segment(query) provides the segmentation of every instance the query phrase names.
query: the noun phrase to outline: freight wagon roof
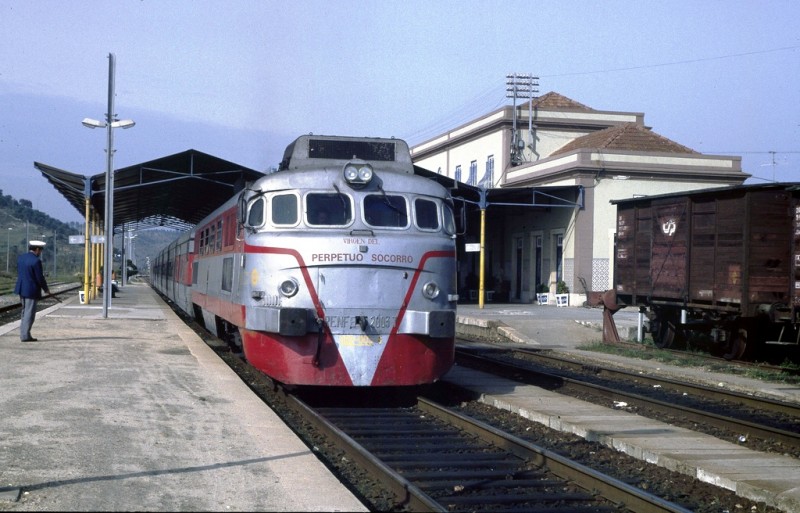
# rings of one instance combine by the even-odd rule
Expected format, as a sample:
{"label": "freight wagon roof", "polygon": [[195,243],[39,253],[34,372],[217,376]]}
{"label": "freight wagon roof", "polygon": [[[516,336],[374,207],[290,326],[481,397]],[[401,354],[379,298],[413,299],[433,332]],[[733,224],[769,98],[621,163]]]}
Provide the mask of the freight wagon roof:
{"label": "freight wagon roof", "polygon": [[[114,224],[158,226],[187,229],[196,224],[230,198],[248,182],[256,180],[265,174],[260,172],[196,150],[189,150],[120,169],[114,170]],[[57,190],[83,215],[85,211],[85,201],[88,197],[93,209],[104,221],[106,176],[104,172],[89,177],[36,162],[33,164]]]}
{"label": "freight wagon roof", "polygon": [[633,198],[615,199],[609,200],[613,205],[641,202],[647,202],[655,199],[685,197],[689,196],[694,197],[700,197],[708,195],[727,195],[741,193],[753,190],[785,190],[795,192],[800,191],[800,182],[789,182],[785,183],[774,183],[750,185],[742,185],[710,188],[685,191],[656,195],[646,196],[638,196]]}

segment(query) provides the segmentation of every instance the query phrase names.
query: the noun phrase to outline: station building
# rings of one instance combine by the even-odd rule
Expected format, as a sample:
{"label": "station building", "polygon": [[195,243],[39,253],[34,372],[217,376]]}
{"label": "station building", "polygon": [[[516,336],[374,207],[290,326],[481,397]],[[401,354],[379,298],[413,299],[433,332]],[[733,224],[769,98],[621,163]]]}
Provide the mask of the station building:
{"label": "station building", "polygon": [[[480,274],[478,253],[465,251],[480,241],[480,230],[484,229],[484,297],[489,301],[534,302],[537,292],[548,292],[550,303],[565,285],[569,290],[569,304],[582,305],[588,291],[604,291],[612,287],[615,213],[611,200],[724,186],[741,185],[750,175],[741,170],[741,157],[702,154],[656,133],[644,123],[644,113],[596,110],[557,93],[551,92],[517,106],[506,106],[440,134],[411,148],[414,165],[454,180],[456,190],[460,184],[481,192],[481,201],[473,202],[463,243],[459,245],[459,282],[462,299],[475,300],[478,292],[475,277]],[[477,210],[483,211],[485,221],[482,225]]]}

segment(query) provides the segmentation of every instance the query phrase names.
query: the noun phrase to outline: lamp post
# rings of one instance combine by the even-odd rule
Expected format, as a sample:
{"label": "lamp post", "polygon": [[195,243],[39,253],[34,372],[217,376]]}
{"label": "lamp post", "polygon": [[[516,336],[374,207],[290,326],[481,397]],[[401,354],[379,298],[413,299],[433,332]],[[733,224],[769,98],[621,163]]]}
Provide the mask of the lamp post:
{"label": "lamp post", "polygon": [[110,52],[109,57],[108,100],[108,108],[105,122],[87,118],[82,121],[83,125],[89,128],[106,128],[107,133],[106,168],[104,216],[105,224],[105,258],[103,284],[103,318],[107,318],[112,289],[111,278],[113,263],[113,192],[114,186],[113,163],[113,128],[119,128],[128,129],[136,124],[131,120],[117,120],[114,111],[114,97],[115,55]]}
{"label": "lamp post", "polygon": [[[43,272],[45,272],[46,268],[44,256],[44,250],[43,248],[40,254],[40,259],[42,263],[43,268]],[[41,241],[46,242],[46,235],[42,232],[40,239]]]}
{"label": "lamp post", "polygon": [[6,269],[6,273],[10,272],[9,271],[10,249],[10,234],[12,230],[12,226],[8,228],[7,237],[7,248]]}

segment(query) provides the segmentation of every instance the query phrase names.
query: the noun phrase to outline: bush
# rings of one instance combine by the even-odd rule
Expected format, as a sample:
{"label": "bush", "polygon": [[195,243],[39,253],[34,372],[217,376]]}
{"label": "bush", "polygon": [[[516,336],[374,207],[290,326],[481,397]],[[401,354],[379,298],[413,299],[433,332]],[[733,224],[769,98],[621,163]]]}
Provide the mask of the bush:
{"label": "bush", "polygon": [[557,282],[557,289],[556,293],[559,294],[567,294],[570,292],[569,288],[563,280],[561,280]]}

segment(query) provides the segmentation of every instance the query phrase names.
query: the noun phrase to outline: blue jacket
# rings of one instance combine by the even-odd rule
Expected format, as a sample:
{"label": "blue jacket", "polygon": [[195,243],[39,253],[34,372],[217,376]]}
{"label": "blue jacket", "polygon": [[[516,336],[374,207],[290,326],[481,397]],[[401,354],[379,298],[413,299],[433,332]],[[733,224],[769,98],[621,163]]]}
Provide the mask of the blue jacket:
{"label": "blue jacket", "polygon": [[14,293],[28,299],[41,299],[43,290],[49,293],[49,289],[44,276],[42,263],[38,256],[29,251],[18,257],[17,266],[18,272],[18,276],[14,291]]}

